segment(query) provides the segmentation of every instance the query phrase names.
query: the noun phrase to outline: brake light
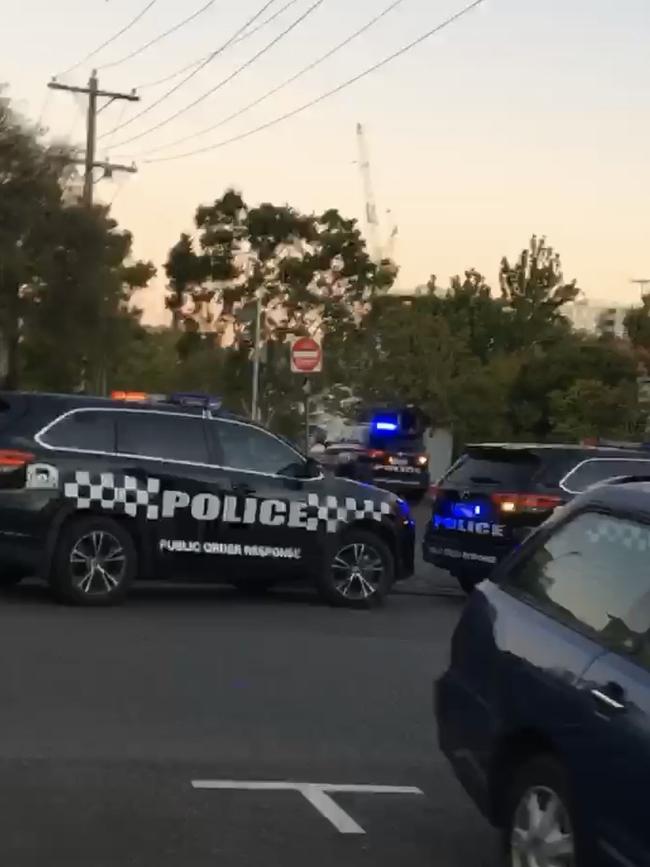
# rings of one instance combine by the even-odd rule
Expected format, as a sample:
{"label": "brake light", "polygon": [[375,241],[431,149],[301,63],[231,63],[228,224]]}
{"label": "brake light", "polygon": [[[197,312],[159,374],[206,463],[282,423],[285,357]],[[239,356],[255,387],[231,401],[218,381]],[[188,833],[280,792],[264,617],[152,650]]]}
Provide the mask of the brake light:
{"label": "brake light", "polygon": [[495,493],[491,495],[491,500],[503,513],[534,512],[551,511],[563,503],[562,498],[558,496],[530,494],[526,493]]}
{"label": "brake light", "polygon": [[368,451],[368,457],[373,460],[383,459],[385,456],[385,451],[376,449],[372,449]]}
{"label": "brake light", "polygon": [[0,471],[14,469],[22,467],[32,462],[36,457],[32,454],[27,452],[16,450],[4,450],[0,449]]}

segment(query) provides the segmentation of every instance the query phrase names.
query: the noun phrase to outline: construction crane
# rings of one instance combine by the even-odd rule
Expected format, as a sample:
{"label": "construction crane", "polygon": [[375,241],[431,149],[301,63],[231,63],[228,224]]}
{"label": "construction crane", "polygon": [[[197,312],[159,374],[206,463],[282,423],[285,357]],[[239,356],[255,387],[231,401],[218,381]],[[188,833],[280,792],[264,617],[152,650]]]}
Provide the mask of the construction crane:
{"label": "construction crane", "polygon": [[[381,234],[371,175],[369,155],[365,132],[362,124],[358,122],[356,127],[358,151],[358,163],[361,174],[365,205],[365,213],[367,234],[371,258],[376,264],[387,258],[393,259],[394,247],[398,232],[397,225],[392,227],[388,240],[384,243],[381,239]],[[390,209],[386,215],[391,214]]]}

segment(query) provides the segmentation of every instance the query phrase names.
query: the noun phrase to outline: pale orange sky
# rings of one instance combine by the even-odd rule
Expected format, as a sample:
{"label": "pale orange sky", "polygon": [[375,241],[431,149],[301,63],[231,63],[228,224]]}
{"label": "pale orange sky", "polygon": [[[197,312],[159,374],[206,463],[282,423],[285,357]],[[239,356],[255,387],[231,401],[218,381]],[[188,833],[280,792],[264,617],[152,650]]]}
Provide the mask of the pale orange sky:
{"label": "pale orange sky", "polygon": [[[396,255],[401,268],[399,288],[407,289],[426,281],[432,271],[443,285],[450,275],[476,266],[494,285],[500,256],[515,256],[533,232],[544,234],[562,255],[566,277],[575,277],[589,297],[623,304],[637,301],[638,291],[628,279],[650,276],[647,209],[650,196],[647,41],[650,34],[650,6],[646,0],[486,0],[484,5],[405,57],[330,100],[266,132],[200,157],[147,165],[147,150],[191,133],[228,114],[296,71],[386,6],[389,0],[325,0],[316,12],[251,68],[185,116],[127,146],[118,143],[149,128],[208,89],[258,50],[311,4],[301,0],[269,26],[222,55],[166,102],[112,137],[101,138],[99,155],[125,159],[136,155],[140,174],[97,184],[97,197],[114,203],[115,216],[135,234],[135,252],[160,264],[182,230],[191,230],[194,207],[219,195],[228,184],[240,188],[251,205],[264,199],[315,212],[334,205],[347,215],[363,217],[363,195],[356,158],[355,123],[361,120],[367,129],[378,209],[387,234],[393,218],[400,227]],[[83,141],[82,99],[58,92],[45,101],[47,80],[125,24],[146,3],[138,0],[25,0],[10,9],[2,72],[19,107],[32,118],[41,117],[52,133]],[[342,53],[245,116],[195,141],[197,147],[234,135],[301,104],[386,55],[464,5],[464,0],[405,0],[401,6]],[[202,17],[134,60],[99,72],[102,87],[125,89],[161,77],[216,48],[261,6],[261,0],[219,0]],[[88,63],[63,78],[66,83],[85,83],[92,64],[116,60],[204,4],[159,0],[134,28]],[[164,321],[162,273],[144,300],[149,321]],[[116,103],[100,116],[100,135],[131,115]],[[164,86],[141,91],[143,108],[165,91]],[[191,143],[159,153],[178,153],[193,147]]]}

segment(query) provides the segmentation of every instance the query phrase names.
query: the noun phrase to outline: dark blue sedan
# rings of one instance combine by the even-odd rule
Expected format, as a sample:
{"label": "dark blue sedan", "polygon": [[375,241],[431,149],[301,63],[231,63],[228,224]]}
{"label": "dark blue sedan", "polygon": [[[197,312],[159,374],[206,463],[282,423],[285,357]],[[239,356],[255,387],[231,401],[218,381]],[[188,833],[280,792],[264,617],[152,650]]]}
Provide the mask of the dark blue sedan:
{"label": "dark blue sedan", "polygon": [[436,710],[440,744],[461,782],[486,816],[503,831],[510,867],[595,867],[599,865],[650,866],[650,482],[623,478],[587,492],[559,510],[495,571],[492,580],[483,581],[469,600],[453,637],[450,667],[436,684]]}

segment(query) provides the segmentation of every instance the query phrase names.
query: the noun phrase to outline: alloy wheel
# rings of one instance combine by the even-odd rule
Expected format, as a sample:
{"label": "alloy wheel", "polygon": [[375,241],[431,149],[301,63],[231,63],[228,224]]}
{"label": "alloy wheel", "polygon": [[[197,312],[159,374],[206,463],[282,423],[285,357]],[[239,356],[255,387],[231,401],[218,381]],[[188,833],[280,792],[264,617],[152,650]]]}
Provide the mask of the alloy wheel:
{"label": "alloy wheel", "polygon": [[120,541],[109,532],[97,530],[87,534],[78,539],[72,548],[69,559],[70,570],[73,586],[82,593],[88,595],[104,595],[116,589],[122,581],[126,572],[126,553]]}
{"label": "alloy wheel", "polygon": [[574,836],[568,812],[559,796],[551,789],[541,786],[530,787],[524,794],[515,809],[511,838],[511,867],[576,867]]}
{"label": "alloy wheel", "polygon": [[332,569],[336,591],[345,599],[353,601],[360,601],[368,599],[376,594],[384,574],[384,563],[378,551],[366,543],[357,542],[345,546],[338,551],[332,563]]}

